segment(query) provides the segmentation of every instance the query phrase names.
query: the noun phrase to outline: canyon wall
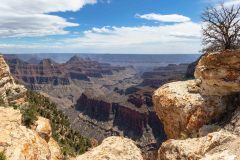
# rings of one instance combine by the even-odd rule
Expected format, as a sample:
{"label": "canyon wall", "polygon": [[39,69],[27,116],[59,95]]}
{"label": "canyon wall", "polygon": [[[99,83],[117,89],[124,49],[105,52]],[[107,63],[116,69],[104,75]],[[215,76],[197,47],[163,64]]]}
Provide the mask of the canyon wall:
{"label": "canyon wall", "polygon": [[[49,120],[45,118],[37,116],[35,121],[29,127],[23,126],[23,117],[22,112],[24,107],[33,107],[29,105],[30,101],[26,97],[26,90],[23,86],[16,84],[10,73],[8,66],[5,62],[2,56],[0,58],[1,87],[0,88],[4,96],[1,97],[2,99],[0,106],[0,134],[1,132],[0,141],[0,150],[1,156],[9,160],[60,160],[64,159],[62,149],[57,142],[53,139],[52,134],[55,134],[52,131],[52,127]],[[131,159],[138,160],[144,160],[141,154],[141,150],[137,147],[133,141],[129,139],[120,137],[111,137],[105,140],[104,140],[102,144],[81,156],[74,158],[67,157],[70,159],[74,159],[79,160],[83,159],[94,160],[106,158],[110,160],[119,160],[117,159],[127,160]],[[21,111],[13,108],[17,108],[20,107]],[[64,128],[68,130],[71,128]],[[40,103],[35,105],[41,105]],[[32,114],[27,116],[33,116]]]}
{"label": "canyon wall", "polygon": [[[91,92],[93,94],[87,93],[83,93],[77,102],[75,106],[76,110],[80,112],[78,117],[81,122],[77,127],[81,129],[81,130],[85,130],[87,125],[92,127],[81,133],[87,136],[91,135],[91,130],[95,130],[97,132],[91,136],[99,141],[103,140],[105,136],[117,135],[121,136],[125,136],[137,141],[138,146],[147,154],[155,150],[159,147],[160,143],[165,139],[165,135],[160,121],[156,116],[155,112],[149,111],[144,108],[138,108],[133,105],[125,100],[120,99],[123,97],[116,98],[111,96],[113,95],[108,95],[107,98],[101,97],[97,97],[96,94]],[[101,131],[104,131],[104,135],[103,137]],[[84,124],[86,125],[79,125]]]}

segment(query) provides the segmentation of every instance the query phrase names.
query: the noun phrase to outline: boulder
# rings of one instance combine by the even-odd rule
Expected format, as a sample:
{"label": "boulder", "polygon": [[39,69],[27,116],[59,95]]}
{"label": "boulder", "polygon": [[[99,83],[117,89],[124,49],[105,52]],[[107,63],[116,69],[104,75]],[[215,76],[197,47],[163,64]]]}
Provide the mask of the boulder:
{"label": "boulder", "polygon": [[102,144],[88,152],[76,158],[76,160],[143,160],[140,149],[136,146],[132,140],[126,138],[113,136],[114,137],[109,137],[105,139],[102,143]]}
{"label": "boulder", "polygon": [[154,108],[158,116],[164,125],[164,129],[168,138],[178,139],[197,136],[199,129],[204,125],[209,123],[214,120],[216,120],[225,112],[226,108],[225,97],[215,96],[207,97],[200,94],[196,92],[189,91],[189,85],[191,89],[196,85],[194,80],[190,80],[188,81],[182,81],[166,84],[161,87],[155,92],[153,96]]}
{"label": "boulder", "polygon": [[38,117],[38,120],[35,122],[34,127],[34,128],[39,135],[48,142],[52,135],[52,129],[50,123],[51,122],[47,119],[42,117]]}
{"label": "boulder", "polygon": [[217,52],[205,54],[200,60],[196,68],[195,73],[195,77],[196,79],[200,79],[202,83],[200,84],[201,92],[202,95],[215,95],[219,96],[228,95],[232,93],[240,92],[240,51],[225,51],[223,52]]}

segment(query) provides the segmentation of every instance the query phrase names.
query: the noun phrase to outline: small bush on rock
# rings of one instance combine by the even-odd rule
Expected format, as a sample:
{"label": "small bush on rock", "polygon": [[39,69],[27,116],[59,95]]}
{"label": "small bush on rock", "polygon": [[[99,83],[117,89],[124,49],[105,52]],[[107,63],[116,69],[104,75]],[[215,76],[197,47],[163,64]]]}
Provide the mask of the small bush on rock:
{"label": "small bush on rock", "polygon": [[33,123],[34,125],[34,123],[37,119],[37,110],[35,106],[33,105],[34,106],[30,106],[23,110],[22,117],[22,122],[25,126],[30,127]]}
{"label": "small bush on rock", "polygon": [[7,159],[4,152],[0,152],[0,160],[7,160]]}

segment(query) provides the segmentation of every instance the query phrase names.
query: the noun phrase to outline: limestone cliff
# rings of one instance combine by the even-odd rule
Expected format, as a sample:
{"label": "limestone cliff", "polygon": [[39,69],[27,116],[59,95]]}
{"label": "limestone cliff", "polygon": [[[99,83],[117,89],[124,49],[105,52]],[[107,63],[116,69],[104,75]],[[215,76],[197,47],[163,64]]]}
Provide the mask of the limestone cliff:
{"label": "limestone cliff", "polygon": [[[62,159],[60,148],[56,142],[50,137],[51,133],[51,129],[50,125],[47,120],[43,118],[39,118],[36,124],[36,130],[27,128],[21,124],[21,118],[22,116],[19,110],[15,110],[12,108],[8,108],[0,107],[0,134],[1,132],[0,141],[0,152],[4,152],[8,160],[58,160]],[[43,133],[47,133],[42,137]]]}
{"label": "limestone cliff", "polygon": [[102,144],[88,152],[76,158],[78,159],[75,160],[143,160],[140,149],[136,147],[136,146],[132,140],[126,138],[120,137],[113,137],[115,136],[107,138],[102,142]]}
{"label": "limestone cliff", "polygon": [[240,160],[240,134],[239,130],[240,122],[240,97],[240,55],[239,51],[225,51],[223,52],[209,53],[202,56],[196,68],[195,75],[196,80],[188,81],[176,82],[164,85],[155,92],[153,97],[154,107],[159,117],[163,123],[168,138],[174,138],[164,142],[159,150],[158,160],[163,160],[191,159],[193,160],[204,159],[211,160],[226,159]]}

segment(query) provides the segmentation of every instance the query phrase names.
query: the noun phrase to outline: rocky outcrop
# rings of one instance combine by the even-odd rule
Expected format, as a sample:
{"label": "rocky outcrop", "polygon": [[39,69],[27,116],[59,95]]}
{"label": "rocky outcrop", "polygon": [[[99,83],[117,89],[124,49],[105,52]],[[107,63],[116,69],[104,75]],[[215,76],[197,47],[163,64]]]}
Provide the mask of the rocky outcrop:
{"label": "rocky outcrop", "polygon": [[195,81],[191,80],[189,81],[182,81],[170,83],[162,86],[155,92],[153,96],[154,108],[164,125],[164,129],[169,139],[170,138],[179,139],[191,136],[197,135],[200,128],[204,125],[209,123],[214,120],[216,121],[226,110],[225,97],[216,97],[218,96],[207,97],[203,96],[198,93],[193,93],[189,92],[189,87],[195,85]]}
{"label": "rocky outcrop", "polygon": [[203,56],[199,62],[196,68],[195,75],[196,78],[201,80],[200,86],[201,90],[201,94],[206,95],[228,95],[234,92],[240,92],[240,70],[239,72],[240,66],[240,51],[226,51],[222,52],[219,52],[209,53]]}
{"label": "rocky outcrop", "polygon": [[132,140],[126,138],[120,137],[108,137],[110,138],[106,138],[102,143],[102,144],[88,152],[76,158],[76,160],[120,160],[143,160],[140,149],[137,148],[137,147]]}
{"label": "rocky outcrop", "polygon": [[0,93],[1,93],[0,97],[0,101],[1,105],[6,104],[18,104],[16,105],[23,104],[25,101],[25,94],[26,90],[24,87],[24,86],[17,84],[11,75],[10,70],[4,59],[2,55],[0,55]]}
{"label": "rocky outcrop", "polygon": [[47,142],[47,140],[41,137],[43,133],[47,132],[51,132],[49,127],[45,127],[50,125],[44,118],[39,118],[37,122],[38,124],[36,131],[31,129],[27,128],[21,124],[21,114],[19,110],[15,110],[12,108],[6,108],[0,107],[0,134],[1,132],[0,141],[0,151],[3,151],[6,156],[8,160],[33,160],[31,159],[38,160],[61,160],[62,157],[59,145],[50,137]]}
{"label": "rocky outcrop", "polygon": [[51,122],[47,119],[42,117],[38,117],[37,121],[36,121],[32,127],[40,136],[48,142],[50,139],[52,135],[52,129],[50,123]]}
{"label": "rocky outcrop", "polygon": [[240,155],[240,149],[239,147],[240,143],[240,139],[238,136],[234,135],[229,132],[225,131],[218,131],[220,132],[215,132],[211,133],[206,136],[199,138],[195,138],[183,140],[169,140],[164,143],[161,147],[159,151],[159,155],[158,159],[161,160],[172,160],[183,159],[200,160],[198,159],[205,160],[217,160],[221,159],[224,160],[228,160],[232,159],[235,160],[239,159]]}
{"label": "rocky outcrop", "polygon": [[239,119],[239,112],[240,100],[239,96],[240,90],[240,74],[239,70],[240,66],[240,56],[239,51],[225,51],[223,52],[209,53],[202,56],[196,68],[195,74],[196,80],[192,81],[178,82],[167,84],[156,91],[153,97],[154,101],[155,109],[159,117],[163,122],[167,137],[176,139],[177,140],[170,139],[163,143],[159,151],[158,160],[165,160],[190,159],[194,160],[205,159],[209,160],[226,159],[240,159],[240,150]]}

